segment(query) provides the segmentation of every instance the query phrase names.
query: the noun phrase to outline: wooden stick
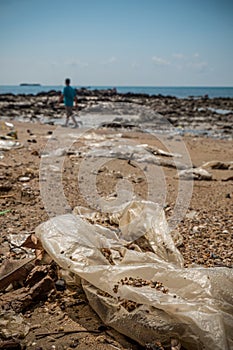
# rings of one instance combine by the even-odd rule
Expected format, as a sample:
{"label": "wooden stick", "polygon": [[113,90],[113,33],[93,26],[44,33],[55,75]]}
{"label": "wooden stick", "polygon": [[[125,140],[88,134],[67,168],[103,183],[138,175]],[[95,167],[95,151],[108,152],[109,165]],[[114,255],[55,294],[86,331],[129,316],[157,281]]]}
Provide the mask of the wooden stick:
{"label": "wooden stick", "polygon": [[78,333],[92,333],[97,334],[102,333],[98,330],[73,330],[71,331],[60,331],[54,332],[42,333],[36,334],[36,338],[39,339],[37,338],[42,338],[47,336],[56,335],[60,335],[64,336],[69,334]]}

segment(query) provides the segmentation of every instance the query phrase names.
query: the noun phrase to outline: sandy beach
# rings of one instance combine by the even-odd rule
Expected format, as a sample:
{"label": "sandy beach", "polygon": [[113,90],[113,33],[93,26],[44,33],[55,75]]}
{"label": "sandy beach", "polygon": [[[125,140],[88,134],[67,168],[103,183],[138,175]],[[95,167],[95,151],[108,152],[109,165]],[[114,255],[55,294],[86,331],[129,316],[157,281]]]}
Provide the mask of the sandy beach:
{"label": "sandy beach", "polygon": [[[59,211],[70,212],[77,206],[90,207],[95,205],[90,179],[95,182],[96,196],[106,199],[117,197],[117,184],[121,179],[131,183],[131,190],[136,198],[146,200],[158,197],[159,204],[163,207],[166,218],[171,225],[176,215],[177,197],[183,202],[183,211],[176,224],[172,226],[171,236],[178,237],[177,246],[183,257],[185,268],[197,265],[207,268],[214,267],[225,267],[231,269],[233,265],[233,250],[232,246],[233,232],[233,159],[232,114],[217,114],[216,109],[232,111],[233,107],[232,99],[216,99],[182,100],[171,98],[140,96],[118,96],[111,91],[107,94],[86,96],[84,91],[80,97],[79,114],[83,125],[79,129],[65,128],[61,126],[64,120],[64,109],[56,106],[57,95],[52,93],[34,97],[1,96],[1,133],[3,137],[10,132],[4,122],[13,123],[18,139],[11,138],[11,142],[19,142],[5,151],[3,141],[0,161],[1,174],[0,197],[1,209],[0,222],[1,228],[0,243],[1,251],[0,256],[2,277],[7,271],[3,269],[7,261],[13,261],[16,266],[26,259],[34,257],[35,250],[28,252],[27,248],[18,248],[27,237],[34,232],[37,226]],[[73,348],[87,350],[133,349],[131,350],[147,349],[109,327],[106,327],[91,308],[81,287],[48,288],[48,292],[40,298],[39,294],[34,300],[21,303],[26,294],[25,277],[20,282],[18,278],[1,290],[0,303],[3,309],[12,310],[21,315],[26,323],[30,323],[30,330],[23,335],[10,336],[8,340],[20,344],[17,349],[68,349]],[[53,189],[49,188],[46,198],[41,195],[43,188],[43,163],[50,147],[62,153],[55,157],[63,157],[62,166],[58,170],[66,205],[61,207],[54,202]],[[88,123],[88,112],[93,118],[111,105],[112,111],[121,111],[109,119],[100,118],[96,124]],[[43,265],[43,276],[50,275],[52,281],[60,280],[59,268],[51,263]],[[64,330],[80,330],[84,328],[88,332],[64,334]],[[154,111],[148,119],[143,113],[144,106]],[[154,157],[159,163],[152,162],[147,158],[141,161],[141,156]],[[193,169],[192,178],[184,170]],[[121,113],[127,108],[127,119]],[[138,107],[140,118],[134,117]],[[163,116],[164,120],[156,119],[156,115]],[[63,334],[59,339],[53,332]],[[111,159],[105,152],[113,152]],[[96,163],[92,160],[97,158],[102,160]],[[0,344],[7,340],[0,337]],[[48,334],[38,337],[39,332]],[[134,108],[129,108],[130,103],[134,103]],[[90,332],[97,329],[98,335]],[[169,123],[170,132],[165,131]],[[153,177],[153,166],[156,172]],[[109,110],[103,115],[109,115]]]}

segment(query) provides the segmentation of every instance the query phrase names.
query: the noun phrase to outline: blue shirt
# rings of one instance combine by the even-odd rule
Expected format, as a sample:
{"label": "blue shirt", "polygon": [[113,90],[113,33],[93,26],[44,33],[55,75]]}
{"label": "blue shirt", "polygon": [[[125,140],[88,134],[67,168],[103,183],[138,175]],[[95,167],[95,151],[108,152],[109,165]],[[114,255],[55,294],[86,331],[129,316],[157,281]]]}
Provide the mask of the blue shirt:
{"label": "blue shirt", "polygon": [[64,102],[65,106],[73,106],[74,97],[76,96],[76,91],[70,86],[66,86],[66,88],[65,86],[63,90]]}

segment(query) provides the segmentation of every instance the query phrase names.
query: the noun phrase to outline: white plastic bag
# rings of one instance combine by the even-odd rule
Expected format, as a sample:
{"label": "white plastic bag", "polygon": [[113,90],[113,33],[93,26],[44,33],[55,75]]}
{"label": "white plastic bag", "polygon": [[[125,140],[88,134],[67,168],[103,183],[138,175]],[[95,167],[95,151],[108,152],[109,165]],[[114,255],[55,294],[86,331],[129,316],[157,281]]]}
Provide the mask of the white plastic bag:
{"label": "white plastic bag", "polygon": [[[184,268],[182,256],[175,246],[168,229],[164,213],[157,204],[146,201],[132,201],[114,210],[114,214],[106,214],[104,221],[115,226],[108,228],[95,222],[101,223],[101,214],[86,212],[79,208],[75,210],[75,214],[62,215],[51,219],[37,228],[36,233],[46,250],[61,267],[74,273],[84,280],[83,286],[90,303],[105,323],[137,341],[143,345],[154,340],[160,340],[168,345],[170,338],[178,338],[183,346],[188,349],[227,350],[233,349],[233,274],[231,269],[225,268]],[[126,307],[127,301],[131,302],[133,306],[132,310]],[[142,241],[147,242],[149,249],[143,249]]]}

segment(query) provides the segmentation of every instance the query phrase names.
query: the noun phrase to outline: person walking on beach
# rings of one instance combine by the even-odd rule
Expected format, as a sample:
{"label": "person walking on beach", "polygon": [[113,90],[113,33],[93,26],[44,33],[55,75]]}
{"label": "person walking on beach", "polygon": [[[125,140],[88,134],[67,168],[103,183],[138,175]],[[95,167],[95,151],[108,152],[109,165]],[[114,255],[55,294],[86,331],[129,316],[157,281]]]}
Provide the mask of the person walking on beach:
{"label": "person walking on beach", "polygon": [[75,101],[75,107],[77,107],[78,101],[76,94],[76,92],[74,88],[70,86],[70,80],[68,77],[65,81],[65,86],[61,95],[59,99],[59,103],[62,103],[60,102],[64,101],[64,103],[66,111],[66,121],[65,126],[68,126],[70,116],[74,123],[75,128],[76,127],[78,127],[78,124],[75,118],[73,111],[73,105]]}

